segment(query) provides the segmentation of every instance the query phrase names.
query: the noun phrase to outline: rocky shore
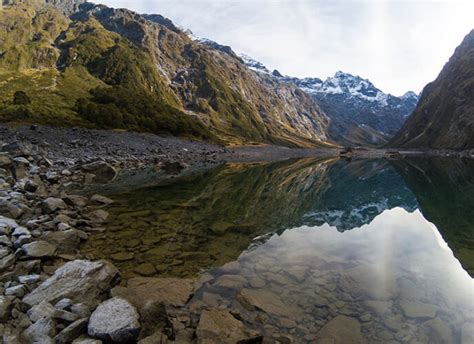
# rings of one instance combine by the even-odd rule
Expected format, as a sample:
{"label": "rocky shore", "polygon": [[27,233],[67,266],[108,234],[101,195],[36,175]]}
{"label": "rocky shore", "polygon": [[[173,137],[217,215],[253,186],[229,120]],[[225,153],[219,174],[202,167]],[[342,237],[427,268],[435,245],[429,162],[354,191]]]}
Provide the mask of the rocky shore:
{"label": "rocky shore", "polygon": [[[103,209],[113,201],[104,196],[72,194],[69,190],[76,185],[100,184],[115,179],[119,169],[139,168],[151,164],[157,170],[168,176],[177,174],[191,167],[217,164],[229,151],[218,146],[138,134],[121,133],[120,135],[76,129],[53,129],[33,126],[16,128],[0,127],[0,146],[0,335],[5,343],[123,343],[134,342],[147,343],[236,342],[243,340],[259,342],[262,338],[227,311],[211,310],[192,314],[182,308],[192,296],[198,283],[191,279],[163,278],[146,278],[121,281],[120,271],[109,261],[89,261],[79,253],[79,245],[91,235],[106,230],[103,226],[109,214]],[[229,328],[233,328],[231,337],[227,338]]]}

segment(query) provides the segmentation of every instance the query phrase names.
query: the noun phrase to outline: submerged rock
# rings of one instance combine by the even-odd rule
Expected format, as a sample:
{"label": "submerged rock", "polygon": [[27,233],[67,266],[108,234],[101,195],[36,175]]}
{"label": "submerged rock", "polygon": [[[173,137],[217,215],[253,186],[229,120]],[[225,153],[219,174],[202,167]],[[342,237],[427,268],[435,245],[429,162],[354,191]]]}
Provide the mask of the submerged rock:
{"label": "submerged rock", "polygon": [[140,330],[139,316],[137,310],[129,302],[122,298],[118,297],[115,297],[100,304],[92,314],[88,326],[88,334],[93,337],[95,337],[107,342],[111,341],[119,343],[125,343],[136,340],[139,336]]}
{"label": "submerged rock", "polygon": [[117,288],[113,291],[117,296],[121,296],[127,299],[138,307],[148,302],[159,303],[163,303],[168,306],[180,307],[184,306],[194,293],[194,280],[190,279],[172,278],[157,278],[137,277],[129,280],[127,284],[127,288]]}
{"label": "submerged rock", "polygon": [[436,315],[436,307],[432,305],[424,303],[404,300],[399,304],[404,314],[407,318],[428,319],[434,318]]}
{"label": "submerged rock", "polygon": [[198,343],[214,344],[230,344],[248,342],[254,342],[262,338],[257,332],[246,328],[242,322],[238,320],[227,310],[205,310],[201,315],[199,323],[196,330],[197,340]]}
{"label": "submerged rock", "polygon": [[341,315],[339,315],[327,323],[317,334],[318,343],[348,344],[359,344],[366,343],[365,339],[361,332],[361,325],[357,319]]}
{"label": "submerged rock", "polygon": [[23,302],[30,306],[33,306],[45,300],[53,304],[64,298],[69,298],[75,303],[85,303],[93,305],[100,301],[104,296],[117,281],[119,274],[118,270],[110,263],[106,261],[98,261],[94,262],[83,260],[76,260],[65,264],[60,268],[50,277],[24,298]]}

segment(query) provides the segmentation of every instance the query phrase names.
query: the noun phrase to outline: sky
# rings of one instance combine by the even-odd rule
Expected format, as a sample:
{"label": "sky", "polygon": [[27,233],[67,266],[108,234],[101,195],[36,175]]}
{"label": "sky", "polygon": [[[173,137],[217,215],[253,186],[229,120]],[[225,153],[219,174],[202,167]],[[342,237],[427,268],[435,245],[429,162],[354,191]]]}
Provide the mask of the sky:
{"label": "sky", "polygon": [[371,80],[379,89],[394,95],[401,95],[410,90],[419,93],[427,83],[434,80],[462,40],[474,27],[474,0],[447,0],[443,1],[393,0],[231,0],[94,0],[108,6],[126,8],[142,13],[157,13],[169,18],[177,25],[190,30],[198,37],[207,38],[232,47],[235,52],[246,54],[263,63],[270,69],[278,69],[282,74],[299,77],[317,77],[324,79],[340,70]]}

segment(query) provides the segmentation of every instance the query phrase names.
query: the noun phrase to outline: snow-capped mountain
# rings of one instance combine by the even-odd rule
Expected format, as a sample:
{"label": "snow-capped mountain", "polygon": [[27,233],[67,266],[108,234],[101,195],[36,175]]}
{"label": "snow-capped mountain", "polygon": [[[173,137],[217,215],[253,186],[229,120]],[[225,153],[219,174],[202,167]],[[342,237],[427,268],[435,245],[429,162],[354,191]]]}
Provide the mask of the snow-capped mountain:
{"label": "snow-capped mountain", "polygon": [[348,145],[380,145],[386,143],[402,126],[407,118],[414,110],[418,101],[418,96],[413,92],[406,92],[401,98],[385,93],[373,85],[369,80],[340,71],[323,81],[318,78],[299,78],[282,76],[277,72],[272,73],[261,63],[245,55],[239,55],[245,64],[256,72],[270,74],[282,81],[294,83],[307,94],[311,95],[326,113],[331,120],[329,131],[330,137],[338,143]]}

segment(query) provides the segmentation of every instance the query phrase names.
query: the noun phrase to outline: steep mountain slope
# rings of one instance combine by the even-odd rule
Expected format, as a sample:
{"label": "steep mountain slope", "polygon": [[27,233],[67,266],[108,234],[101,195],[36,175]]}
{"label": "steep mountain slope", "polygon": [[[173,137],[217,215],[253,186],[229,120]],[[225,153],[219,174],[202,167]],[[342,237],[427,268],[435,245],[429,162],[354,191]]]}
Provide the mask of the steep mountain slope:
{"label": "steep mountain slope", "polygon": [[306,93],[313,97],[330,119],[330,124],[328,129],[330,138],[336,142],[347,145],[380,145],[386,143],[402,126],[405,121],[415,108],[419,97],[414,92],[408,92],[400,98],[384,93],[376,87],[368,80],[339,71],[332,77],[328,78],[324,81],[318,78],[298,78],[283,76],[277,71],[272,72],[261,63],[246,55],[241,55],[242,60],[251,69],[262,75],[267,75],[281,81],[295,84]]}
{"label": "steep mountain slope", "polygon": [[474,147],[474,29],[465,38],[443,69],[436,80],[425,87],[416,110],[410,117],[395,138],[389,142],[389,146],[419,148],[438,148],[465,149]]}
{"label": "steep mountain slope", "polygon": [[[293,146],[325,145],[329,120],[315,102],[297,87],[251,71],[230,49],[223,50],[206,42],[195,41],[166,18],[158,15],[141,16],[131,11],[71,0],[13,0],[13,4],[4,7],[0,14],[0,121],[29,121],[46,123],[140,130],[213,139],[235,144],[257,142],[277,143]],[[14,98],[18,91],[24,92],[26,97]],[[14,99],[27,99],[20,103]]]}

